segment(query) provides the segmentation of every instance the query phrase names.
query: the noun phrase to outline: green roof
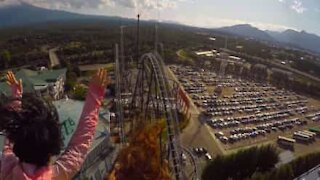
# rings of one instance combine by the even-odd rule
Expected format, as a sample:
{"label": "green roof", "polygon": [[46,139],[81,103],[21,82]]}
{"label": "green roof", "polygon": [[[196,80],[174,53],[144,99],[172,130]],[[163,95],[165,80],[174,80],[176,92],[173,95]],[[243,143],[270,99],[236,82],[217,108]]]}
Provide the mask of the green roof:
{"label": "green roof", "polygon": [[0,93],[4,93],[6,95],[12,95],[10,94],[11,92],[11,91],[8,85],[6,85],[8,84],[4,82],[0,82]]}
{"label": "green roof", "polygon": [[41,79],[37,78],[29,77],[31,78],[28,78],[30,82],[34,85],[46,85],[49,84],[45,81]]}
{"label": "green roof", "polygon": [[[61,129],[63,137],[64,145],[66,146],[70,140],[73,134],[77,127],[84,104],[84,102],[70,99],[66,101],[65,99],[61,99],[63,100],[54,101],[53,103],[55,106],[59,115],[59,120],[62,126]],[[91,147],[92,148],[97,144],[105,137],[109,135],[108,128],[109,125],[102,119],[102,116],[109,112],[104,111],[101,107],[99,114],[99,120],[97,125],[96,130],[95,138]]]}
{"label": "green roof", "polygon": [[63,68],[65,69],[51,70],[43,71],[36,76],[38,80],[39,79],[40,79],[44,81],[49,82],[57,80],[60,76],[66,74],[67,70],[68,69]]}
{"label": "green roof", "polygon": [[[27,69],[21,69],[14,73],[18,81],[20,78],[23,82],[23,86],[24,92],[29,93],[35,92],[34,91],[34,86],[37,85],[42,85],[44,86],[51,82],[55,81],[60,77],[66,74],[67,70],[68,69],[64,68],[62,69],[54,70],[36,71],[31,70]],[[0,92],[3,92],[8,95],[10,92],[10,90],[5,82],[0,82]]]}
{"label": "green roof", "polygon": [[22,69],[18,70],[15,74],[17,76],[25,76],[29,77],[37,75],[37,72],[32,70],[26,69]]}

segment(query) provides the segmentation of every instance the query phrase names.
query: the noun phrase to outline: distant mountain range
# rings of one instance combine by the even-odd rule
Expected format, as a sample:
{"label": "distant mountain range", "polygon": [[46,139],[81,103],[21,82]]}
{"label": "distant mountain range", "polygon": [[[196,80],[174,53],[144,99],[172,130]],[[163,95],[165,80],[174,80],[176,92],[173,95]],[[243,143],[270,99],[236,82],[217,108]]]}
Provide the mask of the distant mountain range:
{"label": "distant mountain range", "polygon": [[282,32],[270,31],[266,30],[266,31],[261,30],[248,24],[240,24],[242,25],[237,25],[215,29],[216,31],[230,34],[243,37],[252,38],[258,40],[266,41],[271,42],[275,42],[279,43],[286,44],[299,48],[315,52],[320,53],[320,37],[314,34],[311,34],[304,31],[299,32],[294,30],[289,29]]}
{"label": "distant mountain range", "polygon": [[124,21],[128,21],[132,22],[132,19],[118,17],[106,16],[88,15],[73,13],[65,11],[47,9],[33,6],[29,4],[21,2],[20,4],[16,5],[0,6],[0,28],[7,27],[13,27],[48,22],[74,21],[81,20],[79,21],[86,20],[102,20],[110,22],[111,21],[118,21],[116,22]]}
{"label": "distant mountain range", "polygon": [[12,5],[1,7],[0,8],[0,27],[17,26],[26,25],[34,23],[38,23],[50,21],[66,20],[70,20],[79,19],[84,17],[83,15],[71,13],[63,11],[51,10],[35,7],[31,5],[29,5],[25,3],[22,3],[18,5]]}
{"label": "distant mountain range", "polygon": [[216,29],[218,31],[234,35],[251,38],[267,41],[272,41],[274,40],[271,35],[270,35],[266,32],[262,31],[257,28],[247,24],[239,24],[241,25],[237,25],[226,27],[224,27]]}
{"label": "distant mountain range", "polygon": [[285,30],[287,31],[279,32],[266,31],[269,35],[273,37],[276,41],[284,43],[286,43],[305,49],[320,53],[320,37],[314,34],[308,33],[304,31],[299,32],[292,30]]}
{"label": "distant mountain range", "polygon": [[[79,21],[88,20],[101,20],[105,21],[109,23],[113,23],[122,21],[124,23],[134,23],[133,19],[130,19],[118,17],[104,16],[86,15],[80,14],[57,10],[53,10],[36,7],[25,3],[21,3],[17,5],[0,6],[0,28],[7,27],[11,27],[28,25],[53,21],[72,21],[81,20]],[[320,53],[320,37],[314,34],[310,34],[304,31],[299,32],[292,30],[287,30],[282,32],[268,31],[263,31],[257,28],[247,24],[244,24],[227,27],[222,27],[214,30],[223,33],[244,37],[251,38],[264,41],[289,44],[296,47],[315,52]]]}

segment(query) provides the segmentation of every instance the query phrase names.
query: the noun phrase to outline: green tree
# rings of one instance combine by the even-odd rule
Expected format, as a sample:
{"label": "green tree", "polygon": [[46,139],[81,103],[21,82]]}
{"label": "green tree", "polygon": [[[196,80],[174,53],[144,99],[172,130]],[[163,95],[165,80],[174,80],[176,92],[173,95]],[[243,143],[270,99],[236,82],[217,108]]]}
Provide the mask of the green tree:
{"label": "green tree", "polygon": [[5,68],[8,68],[9,64],[11,60],[11,53],[7,50],[2,50],[1,54],[0,55],[1,58],[4,62]]}
{"label": "green tree", "polygon": [[65,87],[66,91],[70,91],[73,90],[73,89],[77,83],[77,75],[73,72],[69,73],[67,73],[67,78]]}
{"label": "green tree", "polygon": [[259,148],[259,149],[261,156],[259,156],[258,161],[259,167],[259,171],[263,172],[266,171],[270,170],[270,169],[274,168],[274,166],[279,160],[278,154],[274,152],[277,152],[276,147],[272,146],[263,146]]}
{"label": "green tree", "polygon": [[[202,177],[203,180],[208,180],[213,178],[211,177],[215,177],[215,179],[229,179],[240,180],[250,178],[253,174],[258,172],[269,171],[274,168],[274,166],[278,161],[278,153],[275,147],[268,145],[269,146],[254,147],[242,150],[232,154],[224,156],[218,156],[211,161],[207,166],[203,172]],[[261,176],[261,174],[258,175]]]}
{"label": "green tree", "polygon": [[289,163],[280,166],[280,167],[272,169],[273,170],[269,172],[267,171],[263,173],[261,172],[255,172],[251,177],[251,179],[256,180],[261,180],[259,179],[268,180],[286,180],[293,179],[296,177],[298,177],[309,170],[320,164],[320,152],[316,152],[316,153],[309,154],[298,158]]}
{"label": "green tree", "polygon": [[214,159],[211,163],[207,165],[203,172],[202,177],[203,180],[208,180],[213,178],[211,177],[215,177],[215,179],[227,179],[228,176],[227,169],[225,169],[225,158],[222,156],[218,156],[214,158]]}
{"label": "green tree", "polygon": [[75,85],[74,87],[73,96],[74,99],[83,101],[83,99],[84,101],[88,90],[88,89],[83,86],[78,84],[79,85]]}
{"label": "green tree", "polygon": [[74,88],[77,83],[78,73],[77,75],[78,67],[76,67],[72,65],[68,62],[66,64],[67,71],[66,76],[66,83],[65,87],[66,91],[70,91],[74,89]]}
{"label": "green tree", "polygon": [[251,176],[252,177],[247,179],[250,180],[248,179],[252,180],[268,180],[266,173],[256,172]]}
{"label": "green tree", "polygon": [[275,176],[275,180],[289,180],[294,179],[293,171],[291,166],[289,165],[283,165],[285,166],[281,166],[276,172]]}

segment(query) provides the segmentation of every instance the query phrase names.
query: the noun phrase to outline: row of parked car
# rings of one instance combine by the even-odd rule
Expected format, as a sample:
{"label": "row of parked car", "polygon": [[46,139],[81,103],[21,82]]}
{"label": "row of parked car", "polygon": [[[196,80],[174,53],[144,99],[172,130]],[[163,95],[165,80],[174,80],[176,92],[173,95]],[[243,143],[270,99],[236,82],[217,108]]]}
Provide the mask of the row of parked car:
{"label": "row of parked car", "polygon": [[216,100],[215,105],[218,106],[235,106],[242,105],[257,104],[266,103],[271,102],[269,103],[276,102],[274,99],[270,98],[253,97],[253,98],[240,97],[232,96],[231,98],[225,99]]}
{"label": "row of parked car", "polygon": [[234,143],[239,141],[242,140],[250,138],[255,138],[259,136],[265,136],[265,135],[270,133],[280,131],[278,130],[284,131],[288,129],[292,129],[295,126],[299,126],[307,124],[307,121],[298,119],[299,118],[295,118],[291,119],[273,122],[261,124],[256,126],[257,127],[248,127],[238,128],[231,130],[230,129],[229,135],[230,133],[229,137],[222,132],[215,133],[216,136],[221,142],[226,143]]}
{"label": "row of parked car", "polygon": [[313,113],[307,115],[306,118],[311,120],[314,121],[320,121],[320,111]]}
{"label": "row of parked car", "polygon": [[208,100],[206,101],[214,100],[214,102],[217,101],[218,96],[216,94],[208,95],[200,95],[194,94],[193,96],[192,94],[192,99],[197,100]]}
{"label": "row of parked car", "polygon": [[241,113],[239,114],[248,113],[246,114],[253,113],[259,113],[265,111],[278,110],[279,108],[278,103],[264,103],[266,104],[262,104],[256,105],[257,104],[249,105],[238,106],[224,107],[208,108],[205,110],[205,114],[208,116],[215,116],[228,115],[232,115],[235,113]]}
{"label": "row of parked car", "polygon": [[257,83],[259,84],[257,84],[253,87],[249,87],[237,88],[236,91],[257,91],[257,90],[261,91],[261,90],[266,92],[270,91],[274,91],[278,89],[276,87],[265,84]]}
{"label": "row of parked car", "polygon": [[293,119],[278,121],[267,123],[260,124],[256,126],[258,128],[256,129],[265,130],[267,131],[271,129],[272,130],[276,128],[280,130],[285,130],[287,128],[291,128],[295,125],[301,126],[302,125],[306,125],[308,122],[305,120],[301,120],[298,118],[293,118]]}
{"label": "row of parked car", "polygon": [[261,113],[254,115],[250,115],[234,117],[220,118],[215,118],[207,119],[207,121],[208,125],[214,128],[226,128],[235,127],[241,124],[255,124],[264,123],[270,121],[274,121],[284,119],[289,117],[293,115],[292,110],[280,110],[282,111],[272,112]]}
{"label": "row of parked car", "polygon": [[224,78],[219,77],[218,79],[217,76],[213,76],[211,75],[209,76],[205,74],[207,73],[201,73],[201,74],[202,79],[200,80],[208,86],[215,86],[219,85],[223,87],[235,87],[241,84],[240,83],[240,82],[235,80],[228,77]]}

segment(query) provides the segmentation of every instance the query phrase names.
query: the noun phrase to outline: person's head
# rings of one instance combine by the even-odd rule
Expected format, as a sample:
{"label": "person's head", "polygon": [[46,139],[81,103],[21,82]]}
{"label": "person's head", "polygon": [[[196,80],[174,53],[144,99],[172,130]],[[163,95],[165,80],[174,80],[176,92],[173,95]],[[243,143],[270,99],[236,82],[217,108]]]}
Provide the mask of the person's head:
{"label": "person's head", "polygon": [[18,157],[20,162],[30,163],[40,167],[48,165],[50,161],[51,156],[59,154],[62,147],[62,141],[61,130],[56,109],[51,103],[32,95],[24,95],[21,101],[21,108],[17,108],[12,106],[14,99],[8,103],[3,103],[0,106],[0,132],[2,130],[13,145],[13,152]]}

